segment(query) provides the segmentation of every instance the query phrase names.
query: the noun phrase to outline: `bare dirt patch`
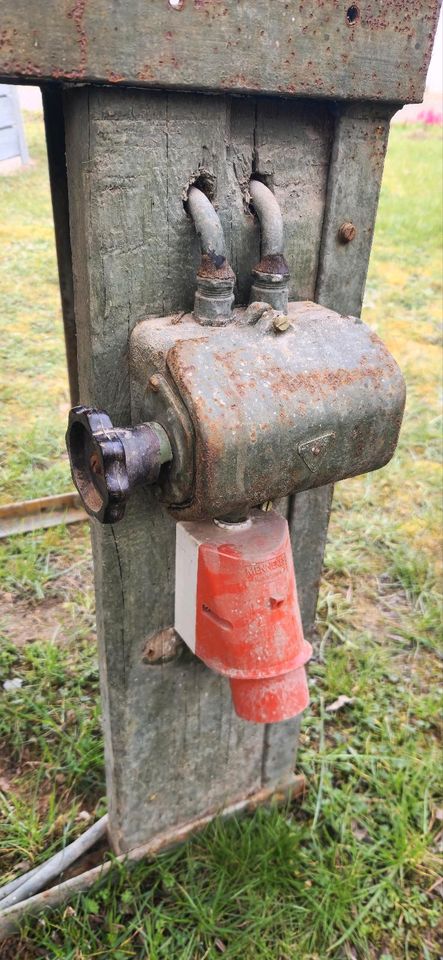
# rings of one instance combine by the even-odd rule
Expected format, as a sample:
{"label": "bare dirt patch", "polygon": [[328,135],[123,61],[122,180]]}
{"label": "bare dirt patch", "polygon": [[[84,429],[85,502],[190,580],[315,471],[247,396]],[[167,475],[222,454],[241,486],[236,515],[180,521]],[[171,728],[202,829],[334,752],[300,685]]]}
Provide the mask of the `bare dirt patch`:
{"label": "bare dirt patch", "polygon": [[30,642],[39,641],[63,642],[67,640],[65,629],[66,613],[64,601],[56,599],[46,599],[40,602],[32,603],[14,598],[12,594],[6,594],[0,601],[0,623],[5,636],[18,647]]}

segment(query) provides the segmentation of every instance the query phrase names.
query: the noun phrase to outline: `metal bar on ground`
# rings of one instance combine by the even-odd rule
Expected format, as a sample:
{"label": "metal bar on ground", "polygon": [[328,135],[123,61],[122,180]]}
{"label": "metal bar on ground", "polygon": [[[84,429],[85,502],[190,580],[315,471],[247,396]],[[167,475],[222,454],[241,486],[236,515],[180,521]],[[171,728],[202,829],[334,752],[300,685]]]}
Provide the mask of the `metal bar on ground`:
{"label": "metal bar on ground", "polygon": [[76,839],[39,866],[36,870],[24,875],[20,884],[3,899],[0,909],[4,910],[36,895],[69,867],[87,851],[106,835],[108,820],[108,816],[104,815]]}
{"label": "metal bar on ground", "polygon": [[64,882],[37,894],[0,912],[0,942],[16,930],[24,917],[35,915],[43,910],[56,907],[75,895],[91,888],[95,882],[101,880],[116,863],[131,862],[138,862],[143,859],[153,858],[166,850],[178,845],[203,829],[218,816],[224,818],[243,813],[251,813],[264,803],[275,803],[279,805],[290,803],[303,796],[306,790],[306,779],[302,774],[293,777],[287,785],[277,790],[273,788],[264,788],[251,795],[234,802],[219,811],[211,812],[180,827],[162,832],[146,844],[135,848]]}
{"label": "metal bar on ground", "polygon": [[75,492],[67,492],[67,493],[29,500],[0,505],[0,539],[16,534],[28,532],[38,529],[44,529],[61,524],[68,524],[85,521],[88,517],[82,506],[79,495]]}

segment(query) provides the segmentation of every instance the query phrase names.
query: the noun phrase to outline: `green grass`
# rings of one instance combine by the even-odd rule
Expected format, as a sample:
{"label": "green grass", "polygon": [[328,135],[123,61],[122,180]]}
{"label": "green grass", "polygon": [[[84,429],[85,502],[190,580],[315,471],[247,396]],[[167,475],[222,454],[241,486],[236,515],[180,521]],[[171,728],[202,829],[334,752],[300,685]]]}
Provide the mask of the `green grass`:
{"label": "green grass", "polygon": [[44,848],[56,850],[60,843],[60,834],[66,842],[84,823],[76,821],[84,797],[97,803],[103,791],[103,757],[97,693],[98,672],[94,647],[77,636],[76,643],[67,648],[51,643],[36,642],[27,644],[20,651],[11,643],[3,643],[0,659],[0,676],[18,676],[23,682],[21,688],[4,693],[0,722],[0,739],[8,744],[8,761],[18,779],[16,791],[5,791],[0,803],[5,819],[1,842],[1,853],[5,869],[24,858],[33,861]]}
{"label": "green grass", "polygon": [[[443,832],[440,768],[441,665],[438,650],[441,626],[440,477],[441,433],[439,323],[441,308],[440,131],[418,127],[394,127],[391,136],[363,317],[379,332],[399,361],[408,381],[407,413],[397,456],[384,471],[337,485],[318,612],[319,652],[310,666],[312,704],[304,718],[298,762],[310,785],[304,801],[284,810],[268,809],[237,821],[217,822],[182,848],[131,869],[117,864],[107,880],[68,905],[23,924],[21,935],[5,945],[5,956],[54,960],[149,958],[153,960],[326,960],[430,960],[441,955],[441,900],[437,880]],[[6,591],[2,678],[20,677],[23,686],[0,695],[0,745],[3,759],[0,852],[8,878],[25,861],[33,865],[83,829],[85,810],[95,817],[103,813],[105,788],[98,706],[90,552],[86,530],[61,528],[11,539],[0,547],[0,572]],[[3,410],[12,414],[4,471],[3,499],[49,493],[69,486],[62,452],[67,390],[41,126],[33,117],[27,122],[35,168],[0,185],[2,204],[1,232],[9,237],[12,278],[0,295],[7,387]],[[14,645],[14,626],[40,616],[32,642]],[[352,701],[336,712],[326,709],[342,694]],[[55,640],[47,633],[55,620]]]}
{"label": "green grass", "polygon": [[0,222],[1,319],[2,337],[0,348],[0,385],[2,408],[2,454],[0,464],[0,502],[44,496],[71,488],[62,428],[70,405],[62,335],[59,292],[45,145],[41,116],[29,114],[26,129],[29,148],[34,165],[18,174],[0,177],[1,212]]}

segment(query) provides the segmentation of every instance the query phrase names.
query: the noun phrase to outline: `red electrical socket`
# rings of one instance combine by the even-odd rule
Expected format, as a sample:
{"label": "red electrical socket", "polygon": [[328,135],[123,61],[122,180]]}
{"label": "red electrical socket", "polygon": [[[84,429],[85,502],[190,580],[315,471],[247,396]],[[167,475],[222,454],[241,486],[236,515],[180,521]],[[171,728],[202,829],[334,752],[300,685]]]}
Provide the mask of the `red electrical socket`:
{"label": "red electrical socket", "polygon": [[304,638],[299,609],[288,525],[285,519],[273,511],[254,510],[244,523],[231,524],[214,521],[200,521],[177,524],[175,629],[190,648],[210,669],[229,677],[234,707],[238,715],[253,722],[272,723],[293,717],[305,709],[309,702],[305,665],[312,653],[312,647]]}

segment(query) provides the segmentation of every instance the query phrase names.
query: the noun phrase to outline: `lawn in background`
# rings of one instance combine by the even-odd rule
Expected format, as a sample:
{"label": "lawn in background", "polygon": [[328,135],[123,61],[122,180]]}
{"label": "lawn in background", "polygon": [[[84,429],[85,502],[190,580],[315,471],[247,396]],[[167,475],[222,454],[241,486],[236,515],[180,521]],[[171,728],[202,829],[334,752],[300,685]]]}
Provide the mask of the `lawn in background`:
{"label": "lawn in background", "polygon": [[[24,923],[21,935],[0,947],[0,957],[82,960],[88,958],[171,960],[323,960],[328,957],[355,960],[427,960],[438,957],[443,884],[437,878],[443,839],[443,802],[438,796],[441,756],[439,738],[441,539],[440,492],[441,385],[440,374],[441,252],[440,130],[416,124],[392,128],[363,315],[385,341],[407,375],[408,397],[405,422],[396,459],[381,472],[337,485],[319,607],[317,656],[310,666],[312,704],[305,716],[297,764],[310,785],[305,800],[284,811],[260,810],[251,818],[211,825],[200,837],[151,864],[117,868],[104,883],[60,909]],[[14,537],[0,544],[2,646],[0,656],[1,681],[18,678],[22,686],[0,692],[0,855],[6,880],[69,841],[105,809],[90,549],[86,525]],[[3,443],[0,498],[3,502],[58,492],[70,487],[63,437],[69,404],[42,123],[39,116],[27,115],[26,126],[33,167],[0,181],[2,408]]]}

